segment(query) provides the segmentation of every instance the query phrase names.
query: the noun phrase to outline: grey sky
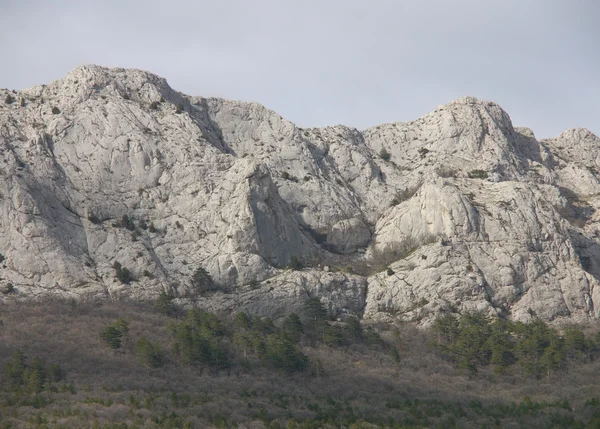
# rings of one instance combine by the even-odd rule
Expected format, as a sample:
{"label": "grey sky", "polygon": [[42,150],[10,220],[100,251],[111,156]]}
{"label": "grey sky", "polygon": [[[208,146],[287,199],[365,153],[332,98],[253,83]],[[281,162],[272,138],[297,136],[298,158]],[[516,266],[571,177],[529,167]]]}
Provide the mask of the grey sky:
{"label": "grey sky", "polygon": [[78,65],[87,63],[144,69],[165,77],[173,88],[191,95],[214,96],[260,102],[301,126],[348,125],[363,128],[385,122],[412,120],[460,96],[469,95],[498,102],[511,116],[515,125],[531,127],[539,138],[554,136],[570,127],[586,127],[600,135],[600,3],[596,0],[369,0],[188,0],[103,0],[0,0],[0,87],[19,89],[58,79]]}

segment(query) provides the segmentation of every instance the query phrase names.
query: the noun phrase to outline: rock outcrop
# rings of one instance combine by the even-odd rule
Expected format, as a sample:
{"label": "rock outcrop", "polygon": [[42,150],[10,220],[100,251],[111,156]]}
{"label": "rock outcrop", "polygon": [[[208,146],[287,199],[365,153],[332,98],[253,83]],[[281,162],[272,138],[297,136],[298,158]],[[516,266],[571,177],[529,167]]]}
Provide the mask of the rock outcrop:
{"label": "rock outcrop", "polygon": [[[373,321],[416,321],[428,325],[439,312],[483,311],[525,321],[534,317],[559,322],[584,322],[599,317],[600,303],[600,139],[587,130],[569,130],[554,139],[538,140],[530,129],[514,127],[507,113],[496,104],[466,97],[440,107],[413,122],[385,124],[362,131],[342,126],[304,130],[259,104],[188,96],[172,90],[164,79],[143,71],[81,66],[57,82],[20,91],[0,90],[0,290],[2,299],[29,299],[50,295],[79,299],[152,299],[162,292],[174,294],[182,303],[218,310],[245,310],[277,318],[301,309],[304,299],[319,296],[333,314],[353,313]],[[200,267],[208,271],[216,284],[208,292],[191,279]]]}

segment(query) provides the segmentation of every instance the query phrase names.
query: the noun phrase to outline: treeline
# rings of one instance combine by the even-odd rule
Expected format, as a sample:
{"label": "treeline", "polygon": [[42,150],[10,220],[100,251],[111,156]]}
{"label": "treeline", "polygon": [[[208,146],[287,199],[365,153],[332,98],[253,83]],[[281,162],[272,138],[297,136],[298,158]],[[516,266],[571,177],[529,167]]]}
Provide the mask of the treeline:
{"label": "treeline", "polygon": [[[317,376],[323,373],[323,365],[319,360],[311,361],[302,350],[303,345],[325,344],[334,348],[361,342],[384,347],[384,343],[377,332],[371,327],[363,331],[359,318],[350,317],[344,322],[334,322],[318,297],[305,300],[302,316],[292,313],[285,318],[278,328],[271,319],[239,312],[233,320],[221,318],[214,314],[198,309],[189,310],[183,317],[170,319],[167,327],[171,337],[171,348],[165,351],[156,343],[143,336],[136,340],[134,350],[140,363],[149,368],[158,368],[171,361],[181,365],[196,367],[201,371],[208,370],[216,373],[234,368],[249,370],[253,367],[260,366],[288,373],[307,371]],[[99,337],[112,349],[121,348],[122,342],[129,331],[127,321],[120,318],[104,328]],[[165,315],[176,316],[178,310],[171,304],[172,297],[162,294],[156,302],[156,308]]]}
{"label": "treeline", "polygon": [[522,368],[525,373],[540,377],[545,376],[549,377],[553,372],[565,369],[570,362],[588,362],[600,355],[600,333],[593,338],[587,338],[579,327],[571,326],[564,329],[561,333],[538,318],[530,323],[514,322],[500,318],[491,319],[477,313],[465,313],[460,317],[446,315],[437,319],[433,325],[434,338],[432,346],[448,359],[458,364],[461,368],[473,373],[480,367],[492,365],[496,373],[507,374],[516,366]]}

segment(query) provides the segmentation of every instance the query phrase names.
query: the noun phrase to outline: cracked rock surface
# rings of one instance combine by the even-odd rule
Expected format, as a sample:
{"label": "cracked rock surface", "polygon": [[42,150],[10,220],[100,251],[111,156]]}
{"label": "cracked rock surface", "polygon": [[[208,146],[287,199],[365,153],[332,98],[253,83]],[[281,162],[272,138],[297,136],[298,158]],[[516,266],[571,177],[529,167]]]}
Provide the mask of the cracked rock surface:
{"label": "cracked rock surface", "polygon": [[[0,296],[2,300],[29,299],[50,295],[79,299],[154,299],[161,291],[173,294],[183,305],[195,305],[215,311],[245,310],[277,319],[301,310],[304,299],[318,296],[334,315],[353,313],[372,321],[412,321],[427,325],[440,313],[476,310],[526,321],[536,316],[556,323],[589,321],[600,316],[600,139],[584,128],[569,130],[554,139],[538,140],[530,129],[514,127],[508,114],[494,103],[464,96],[414,121],[379,125],[362,131],[343,126],[304,130],[259,104],[183,95],[171,88],[164,79],[143,71],[81,66],[56,82],[19,91],[0,90]],[[215,281],[214,291],[202,291],[191,281],[195,270],[205,268]],[[116,262],[131,275],[121,279]]]}

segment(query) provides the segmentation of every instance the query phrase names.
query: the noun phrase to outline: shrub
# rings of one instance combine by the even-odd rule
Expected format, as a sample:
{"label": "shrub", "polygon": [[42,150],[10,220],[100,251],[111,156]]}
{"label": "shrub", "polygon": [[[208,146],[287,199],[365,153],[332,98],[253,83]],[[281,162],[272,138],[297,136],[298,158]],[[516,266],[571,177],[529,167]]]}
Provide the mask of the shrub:
{"label": "shrub", "polygon": [[52,108],[52,113],[56,115],[56,114],[60,114],[61,112],[59,108],[55,106],[53,107]]}
{"label": "shrub", "polygon": [[476,169],[469,172],[468,175],[469,178],[484,179],[488,178],[488,174],[486,171],[478,169]]}
{"label": "shrub", "polygon": [[402,241],[387,243],[383,246],[377,246],[376,241],[372,246],[371,259],[373,263],[375,272],[386,270],[389,265],[394,262],[403,259],[407,257],[420,247],[429,244],[436,242],[438,238],[432,234],[427,234],[416,238],[411,236],[405,237]]}
{"label": "shrub", "polygon": [[2,291],[3,294],[7,295],[13,292],[14,290],[14,286],[10,281]]}
{"label": "shrub", "polygon": [[176,108],[176,112],[174,113],[179,114],[183,112],[183,105],[180,101],[180,104],[179,102]]}
{"label": "shrub", "polygon": [[122,217],[120,225],[130,231],[134,231],[135,229],[135,225],[133,219],[132,219],[126,214],[125,213]]}
{"label": "shrub", "polygon": [[150,103],[149,108],[152,110],[157,110],[158,108],[158,103],[156,101],[152,101],[154,102]]}
{"label": "shrub", "polygon": [[379,157],[385,161],[387,162],[390,161],[391,157],[391,154],[384,148],[382,148],[379,154]]}
{"label": "shrub", "polygon": [[288,265],[288,268],[295,271],[297,270],[301,270],[303,267],[303,265],[296,256],[291,256],[290,261]]}
{"label": "shrub", "polygon": [[441,166],[436,169],[436,174],[440,177],[444,178],[457,177],[458,173],[459,172],[455,169],[445,166]]}
{"label": "shrub", "polygon": [[101,222],[101,221],[95,214],[91,213],[88,216],[88,220],[94,224],[100,224]]}
{"label": "shrub", "polygon": [[410,187],[407,187],[402,190],[396,190],[395,196],[392,200],[392,206],[395,206],[413,197],[420,188],[422,184],[418,183]]}
{"label": "shrub", "polygon": [[132,281],[134,280],[133,276],[129,269],[122,267],[122,266],[118,261],[114,261],[113,267],[116,271],[116,274],[119,281],[124,284],[128,284]]}
{"label": "shrub", "polygon": [[15,99],[12,95],[8,94],[5,99],[5,103],[8,104],[12,104],[15,100]]}
{"label": "shrub", "polygon": [[422,148],[418,150],[419,156],[420,154],[421,159],[425,158],[425,157],[429,152],[429,150],[425,148]]}
{"label": "shrub", "polygon": [[0,255],[0,263],[2,263],[5,259],[5,258],[1,253]]}

